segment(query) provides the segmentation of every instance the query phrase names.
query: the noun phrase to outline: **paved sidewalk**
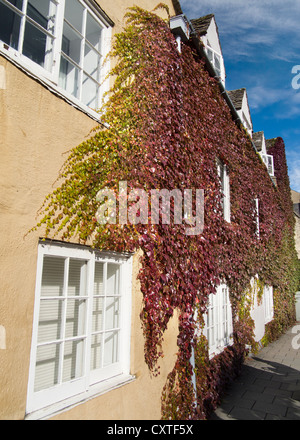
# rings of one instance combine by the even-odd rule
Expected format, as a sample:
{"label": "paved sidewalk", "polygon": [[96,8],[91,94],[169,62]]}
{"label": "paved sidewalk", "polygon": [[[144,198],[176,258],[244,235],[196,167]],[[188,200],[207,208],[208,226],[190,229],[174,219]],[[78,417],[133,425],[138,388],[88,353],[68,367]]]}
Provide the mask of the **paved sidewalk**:
{"label": "paved sidewalk", "polygon": [[257,355],[248,359],[243,366],[241,374],[237,380],[230,386],[220,405],[211,417],[211,420],[300,420],[300,323],[298,323],[278,340],[259,351]]}

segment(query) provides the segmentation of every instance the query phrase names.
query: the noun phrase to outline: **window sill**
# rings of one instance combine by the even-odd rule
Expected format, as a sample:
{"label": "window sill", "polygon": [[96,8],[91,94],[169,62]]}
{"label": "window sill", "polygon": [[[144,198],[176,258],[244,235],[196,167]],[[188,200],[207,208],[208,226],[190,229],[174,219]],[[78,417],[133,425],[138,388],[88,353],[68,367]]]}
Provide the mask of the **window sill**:
{"label": "window sill", "polygon": [[131,383],[135,381],[136,377],[132,375],[120,375],[110,379],[102,382],[95,385],[91,386],[89,391],[82,393],[46,407],[25,415],[25,420],[42,420],[49,419],[62,412],[67,411],[80,404],[82,404],[94,398],[101,396],[101,395]]}
{"label": "window sill", "polygon": [[219,346],[212,351],[209,350],[209,360],[210,360],[224,352],[225,349],[233,345],[234,343],[233,339],[231,338],[230,337],[230,342],[224,345]]}
{"label": "window sill", "polygon": [[32,78],[37,81],[51,92],[60,98],[64,100],[70,105],[84,113],[99,123],[101,123],[100,116],[98,112],[90,108],[83,104],[77,99],[71,95],[68,95],[64,90],[59,87],[49,79],[35,72],[31,69],[22,63],[18,57],[16,57],[7,50],[0,46],[0,55],[2,56],[26,74]]}

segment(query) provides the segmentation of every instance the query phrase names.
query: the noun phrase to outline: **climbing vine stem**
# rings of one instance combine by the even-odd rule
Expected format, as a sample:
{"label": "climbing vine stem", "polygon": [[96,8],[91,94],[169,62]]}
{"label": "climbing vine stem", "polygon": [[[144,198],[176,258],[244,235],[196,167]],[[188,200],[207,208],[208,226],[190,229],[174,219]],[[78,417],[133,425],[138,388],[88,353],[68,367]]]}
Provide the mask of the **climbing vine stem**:
{"label": "climbing vine stem", "polygon": [[[264,165],[253,148],[247,133],[236,125],[214,79],[207,73],[204,62],[189,44],[183,45],[181,55],[167,23],[155,14],[134,6],[126,15],[127,23],[123,31],[115,36],[110,56],[117,61],[110,74],[114,81],[101,112],[101,117],[107,128],[97,127],[90,138],[72,150],[60,174],[61,184],[44,202],[38,227],[44,227],[44,236],[91,245],[97,249],[130,252],[142,251],[139,278],[143,300],[141,319],[145,340],[145,360],[152,374],[158,374],[164,333],[173,314],[178,311],[179,321],[177,341],[178,351],[176,364],[169,376],[162,395],[162,418],[205,418],[218,402],[223,388],[229,380],[237,374],[249,346],[254,346],[254,325],[244,296],[254,277],[258,275],[260,283],[275,286],[275,317],[266,338],[271,339],[294,320],[295,264],[295,248],[293,240],[293,219],[283,141],[275,138],[270,154],[274,156],[277,181],[277,187],[273,184]],[[127,181],[128,193],[132,189],[180,189],[203,189],[205,193],[205,227],[201,234],[188,236],[181,224],[115,224],[100,225],[95,217],[98,207],[97,194],[101,189],[109,188],[117,194],[120,181]],[[234,344],[213,359],[209,358],[207,340],[200,331],[210,295],[215,293],[220,282],[226,283],[229,289],[234,321]],[[222,201],[223,197],[217,166],[217,158],[227,166],[230,179],[231,223],[224,220]],[[255,202],[258,196],[260,205],[260,237],[257,236]],[[190,361],[193,349],[195,354],[196,389],[192,387],[193,370]],[[193,320],[195,309],[198,309],[199,323]]]}

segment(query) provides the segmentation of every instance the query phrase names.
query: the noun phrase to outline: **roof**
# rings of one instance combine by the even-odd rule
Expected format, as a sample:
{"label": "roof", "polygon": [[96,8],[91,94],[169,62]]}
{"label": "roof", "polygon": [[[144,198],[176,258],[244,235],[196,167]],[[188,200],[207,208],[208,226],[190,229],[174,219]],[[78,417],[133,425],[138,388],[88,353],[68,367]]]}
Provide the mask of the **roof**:
{"label": "roof", "polygon": [[246,91],[246,89],[244,88],[240,88],[242,89],[239,89],[231,91],[227,91],[228,94],[236,110],[241,110],[242,108],[242,104],[244,95]]}
{"label": "roof", "polygon": [[191,22],[195,31],[198,33],[198,36],[202,36],[206,34],[210,25],[211,21],[214,17],[214,14],[211,14],[204,16],[197,19],[192,19]]}
{"label": "roof", "polygon": [[300,193],[296,191],[292,190],[291,189],[291,194],[293,203],[296,204],[300,204]]}

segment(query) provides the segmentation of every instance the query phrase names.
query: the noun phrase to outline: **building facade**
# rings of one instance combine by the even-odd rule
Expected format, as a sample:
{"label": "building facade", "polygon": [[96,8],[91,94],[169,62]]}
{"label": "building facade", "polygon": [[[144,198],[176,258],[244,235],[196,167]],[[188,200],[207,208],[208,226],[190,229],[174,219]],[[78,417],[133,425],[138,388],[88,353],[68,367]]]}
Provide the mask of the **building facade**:
{"label": "building facade", "polygon": [[[165,332],[163,346],[164,357],[160,361],[160,376],[152,377],[144,360],[144,337],[140,322],[143,297],[138,276],[140,268],[140,253],[99,252],[91,247],[79,245],[77,241],[46,240],[39,229],[27,234],[36,223],[36,216],[45,199],[58,185],[56,181],[68,152],[88,138],[92,129],[101,122],[97,110],[113,82],[105,78],[112,65],[103,62],[111,47],[111,41],[123,28],[127,8],[133,6],[132,2],[97,0],[30,0],[16,1],[0,0],[1,189],[1,253],[2,269],[0,311],[0,419],[98,419],[108,420],[161,419],[161,396],[169,374],[176,362],[178,325],[178,315],[174,313]],[[210,296],[204,332],[209,342],[209,353],[212,358],[232,344],[233,320],[228,285],[220,284],[215,295]],[[207,69],[220,79],[220,88],[225,87],[225,68],[215,19],[212,15],[192,21],[194,34],[204,45]],[[255,323],[255,339],[260,342],[274,315],[273,286],[265,284],[260,294],[253,275],[254,300],[251,315]],[[246,94],[243,90],[241,106],[236,105],[232,93],[226,94],[226,105],[245,127],[252,140],[253,128]],[[225,163],[219,161],[217,171],[222,184],[224,218],[229,224],[235,212],[230,203],[230,175]],[[179,1],[166,1],[171,17],[182,13]],[[259,235],[260,205],[255,198],[254,234]],[[137,0],[134,4],[146,10],[153,10],[157,3],[152,0]],[[265,156],[263,137],[252,145],[259,143]],[[166,10],[158,10],[158,14],[167,19]],[[265,177],[274,177],[274,168]]]}

